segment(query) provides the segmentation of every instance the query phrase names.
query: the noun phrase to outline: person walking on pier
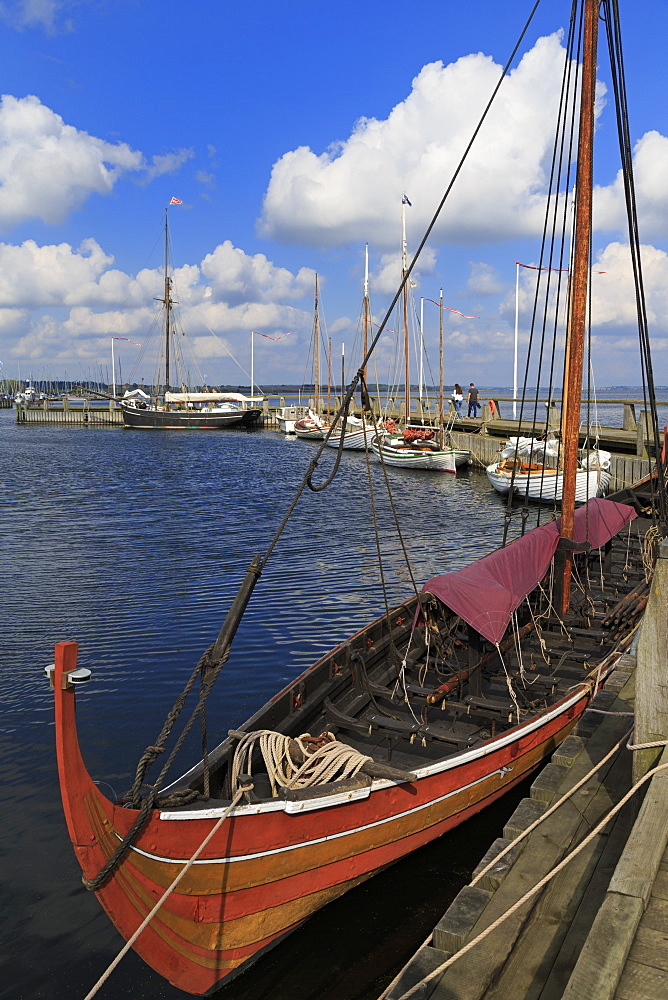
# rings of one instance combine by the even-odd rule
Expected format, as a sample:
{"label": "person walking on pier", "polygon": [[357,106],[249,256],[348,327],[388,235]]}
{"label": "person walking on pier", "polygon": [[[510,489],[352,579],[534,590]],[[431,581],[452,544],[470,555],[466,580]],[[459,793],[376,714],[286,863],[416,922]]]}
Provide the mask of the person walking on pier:
{"label": "person walking on pier", "polygon": [[468,417],[477,417],[477,411],[479,404],[478,400],[479,396],[478,390],[473,383],[470,383],[467,400],[468,404]]}
{"label": "person walking on pier", "polygon": [[453,389],[452,396],[453,401],[457,417],[461,417],[461,408],[463,400],[463,393],[462,388],[459,384],[455,384]]}

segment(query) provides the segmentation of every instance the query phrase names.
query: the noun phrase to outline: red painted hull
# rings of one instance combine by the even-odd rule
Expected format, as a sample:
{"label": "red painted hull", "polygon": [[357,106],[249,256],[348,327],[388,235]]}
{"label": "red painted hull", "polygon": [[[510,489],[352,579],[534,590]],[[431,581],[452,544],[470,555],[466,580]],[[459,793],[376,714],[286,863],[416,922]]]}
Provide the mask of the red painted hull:
{"label": "red painted hull", "polygon": [[[161,975],[186,992],[204,995],[242,969],[318,909],[383,868],[449,830],[491,803],[533,771],[567,736],[588,704],[592,691],[584,686],[545,716],[427,769],[413,783],[376,782],[365,799],[289,813],[284,802],[240,807],[227,819],[133,947]],[[132,848],[97,896],[122,936],[128,939],[211,830],[223,809],[201,818],[195,813],[154,811]],[[63,642],[56,647],[56,726],[59,773],[69,833],[85,876],[94,877],[136,820],[136,811],[115,806],[95,787],[82,761],[76,736],[73,692],[59,677],[76,663],[76,644]]]}

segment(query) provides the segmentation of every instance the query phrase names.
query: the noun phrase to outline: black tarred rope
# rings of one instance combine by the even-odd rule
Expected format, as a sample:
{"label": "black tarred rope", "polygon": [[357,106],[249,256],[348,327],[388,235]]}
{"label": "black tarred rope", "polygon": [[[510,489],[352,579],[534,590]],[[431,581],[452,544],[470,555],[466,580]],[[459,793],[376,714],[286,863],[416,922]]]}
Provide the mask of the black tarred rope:
{"label": "black tarred rope", "polygon": [[658,430],[658,421],[642,267],[633,167],[633,160],[629,126],[618,0],[602,0],[601,8],[603,12],[609,51],[620,151],[629,234],[629,240],[635,289],[645,406],[649,406],[652,419],[657,475],[656,483],[659,509],[659,521],[665,535],[668,523],[668,505],[666,497],[666,482]]}

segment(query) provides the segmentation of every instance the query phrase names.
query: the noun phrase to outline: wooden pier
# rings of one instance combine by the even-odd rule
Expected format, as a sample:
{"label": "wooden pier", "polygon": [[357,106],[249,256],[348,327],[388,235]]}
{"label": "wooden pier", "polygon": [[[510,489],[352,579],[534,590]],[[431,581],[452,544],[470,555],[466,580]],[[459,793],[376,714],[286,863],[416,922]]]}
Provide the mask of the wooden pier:
{"label": "wooden pier", "polygon": [[[666,1000],[668,996],[668,747],[668,690],[664,678],[668,643],[668,541],[663,541],[637,650],[620,656],[614,672],[577,727],[533,782],[530,797],[521,803],[474,872],[472,883],[461,891],[435,927],[431,935],[382,996],[382,1000]],[[659,744],[644,750],[627,750],[628,744]],[[569,797],[551,813],[547,811],[568,793]],[[630,791],[642,779],[646,783],[631,796]],[[520,837],[545,816],[526,837]]]}
{"label": "wooden pier", "polygon": [[57,424],[99,426],[123,426],[123,418],[121,410],[114,401],[83,398],[75,400],[65,398],[58,400],[47,399],[28,403],[16,403],[16,417],[18,425],[53,425]]}

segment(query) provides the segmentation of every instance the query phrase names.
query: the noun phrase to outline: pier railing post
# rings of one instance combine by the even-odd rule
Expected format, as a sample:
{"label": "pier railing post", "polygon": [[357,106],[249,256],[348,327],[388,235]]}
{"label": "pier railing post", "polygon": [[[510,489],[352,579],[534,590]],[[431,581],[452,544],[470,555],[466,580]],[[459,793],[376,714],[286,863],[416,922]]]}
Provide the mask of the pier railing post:
{"label": "pier railing post", "polygon": [[623,429],[626,431],[635,431],[637,428],[637,422],[636,418],[635,405],[629,402],[623,404]]}
{"label": "pier railing post", "polygon": [[[668,736],[668,678],[666,670],[668,659],[668,539],[664,539],[660,545],[650,593],[642,624],[637,653],[634,744],[640,744],[665,740]],[[633,766],[633,781],[637,781],[659,761],[663,747],[634,751]]]}
{"label": "pier railing post", "polygon": [[645,458],[649,456],[647,445],[648,440],[652,441],[652,426],[651,422],[652,416],[650,411],[642,410],[638,416],[637,425],[636,454],[641,457]]}

